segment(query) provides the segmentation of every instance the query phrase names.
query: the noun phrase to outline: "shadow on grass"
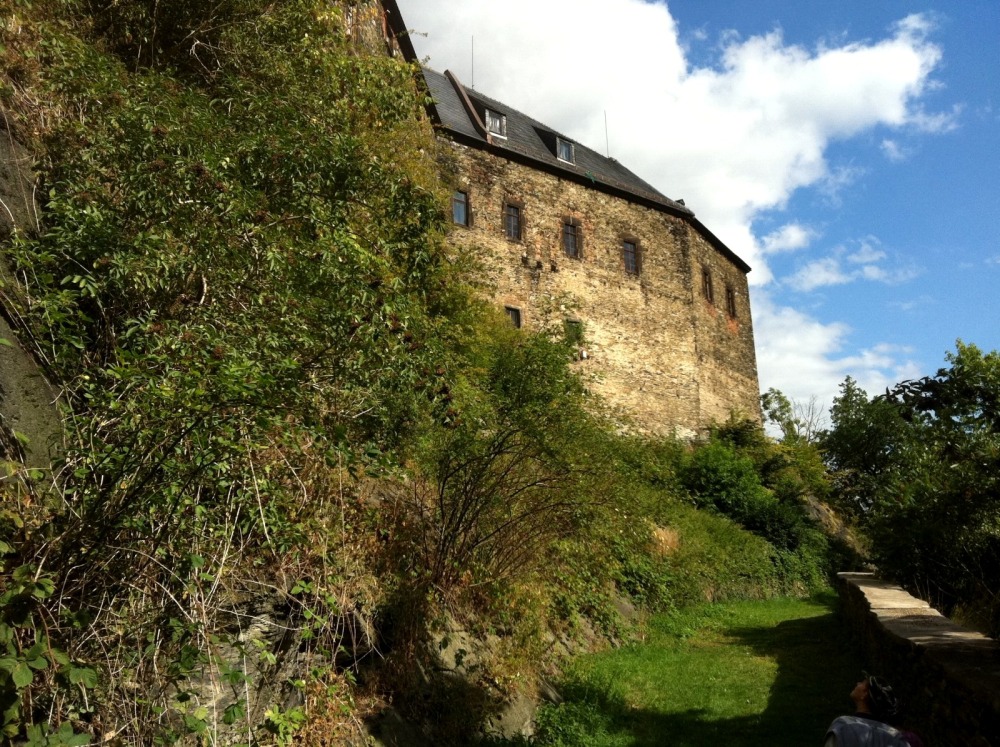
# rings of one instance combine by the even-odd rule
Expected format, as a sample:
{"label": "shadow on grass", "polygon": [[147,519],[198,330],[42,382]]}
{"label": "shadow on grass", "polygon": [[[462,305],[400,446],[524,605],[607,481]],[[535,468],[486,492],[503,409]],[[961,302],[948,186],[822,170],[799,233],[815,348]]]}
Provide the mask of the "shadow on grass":
{"label": "shadow on grass", "polygon": [[[546,737],[541,744],[586,745],[602,744],[636,747],[701,747],[714,744],[738,744],[747,747],[785,745],[797,747],[822,744],[826,728],[832,719],[850,710],[848,695],[859,673],[860,659],[831,603],[831,612],[823,616],[786,621],[774,626],[731,629],[725,632],[734,645],[744,645],[755,655],[769,657],[777,663],[777,674],[771,686],[765,711],[752,716],[720,719],[703,710],[668,713],[633,708],[597,689],[583,684],[566,689],[566,702],[545,725]],[[512,747],[518,742],[495,743]]]}

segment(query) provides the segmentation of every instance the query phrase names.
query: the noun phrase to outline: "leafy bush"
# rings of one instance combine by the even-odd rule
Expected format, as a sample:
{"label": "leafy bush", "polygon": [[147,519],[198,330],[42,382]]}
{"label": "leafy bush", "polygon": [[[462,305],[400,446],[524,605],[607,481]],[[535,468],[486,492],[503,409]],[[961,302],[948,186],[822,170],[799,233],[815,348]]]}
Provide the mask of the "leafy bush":
{"label": "leafy bush", "polygon": [[594,496],[583,481],[597,466],[587,464],[582,454],[589,431],[596,427],[584,409],[582,385],[570,369],[563,345],[544,334],[517,331],[503,318],[482,325],[478,342],[470,352],[473,363],[446,393],[448,405],[438,421],[425,432],[416,459],[423,477],[413,485],[411,512],[418,523],[428,584],[443,589],[451,588],[465,575],[472,584],[523,575],[544,556],[553,542],[580,528]]}
{"label": "leafy bush", "polygon": [[873,558],[881,569],[925,596],[946,612],[962,609],[971,621],[996,634],[1000,629],[1000,472],[1000,352],[985,353],[959,341],[955,352],[947,355],[949,367],[921,380],[904,382],[872,400],[848,378],[832,410],[832,427],[823,442],[836,479],[839,503],[850,508],[870,537]]}
{"label": "leafy bush", "polygon": [[[347,539],[355,516],[345,497],[353,475],[391,465],[424,422],[444,410],[437,386],[453,324],[472,303],[442,243],[443,203],[434,173],[432,140],[409,67],[395,60],[358,54],[345,40],[339,14],[323,2],[177,3],[41,3],[33,26],[29,9],[17,11],[39,46],[22,52],[42,61],[30,95],[45,115],[35,122],[44,188],[44,233],[20,236],[10,250],[40,355],[65,395],[68,440],[55,496],[31,499],[4,490],[3,541],[11,547],[12,567],[35,564],[58,592],[38,601],[34,627],[74,661],[104,661],[117,675],[103,680],[102,720],[135,725],[137,742],[206,732],[212,716],[191,703],[198,673],[217,665],[218,646],[244,646],[231,624],[251,590],[267,584],[284,594],[308,647],[334,653],[344,637],[343,616],[362,604],[360,553]],[[57,699],[54,678],[35,677],[14,727],[23,739],[32,723],[73,719],[73,699]],[[195,78],[177,66],[181,41],[227,60]],[[132,50],[151,55],[133,70]],[[238,707],[217,719],[239,718]]]}

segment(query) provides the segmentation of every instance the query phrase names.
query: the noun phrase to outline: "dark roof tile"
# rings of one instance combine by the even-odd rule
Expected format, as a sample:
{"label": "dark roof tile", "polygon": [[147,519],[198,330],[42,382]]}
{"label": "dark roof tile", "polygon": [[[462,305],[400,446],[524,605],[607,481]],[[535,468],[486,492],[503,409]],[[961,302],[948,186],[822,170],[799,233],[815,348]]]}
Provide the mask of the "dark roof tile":
{"label": "dark roof tile", "polygon": [[[594,182],[602,183],[664,205],[684,214],[694,215],[689,209],[665,196],[615,160],[601,155],[586,146],[503,103],[475,91],[462,87],[482,121],[485,117],[484,110],[488,109],[506,116],[507,138],[493,137],[493,144],[496,148],[517,153],[554,168]],[[424,67],[424,77],[433,100],[437,123],[445,129],[486,144],[486,139],[478,130],[462,102],[460,94],[447,76]],[[556,137],[572,142],[574,146],[575,163],[571,164],[558,159],[556,153]]]}

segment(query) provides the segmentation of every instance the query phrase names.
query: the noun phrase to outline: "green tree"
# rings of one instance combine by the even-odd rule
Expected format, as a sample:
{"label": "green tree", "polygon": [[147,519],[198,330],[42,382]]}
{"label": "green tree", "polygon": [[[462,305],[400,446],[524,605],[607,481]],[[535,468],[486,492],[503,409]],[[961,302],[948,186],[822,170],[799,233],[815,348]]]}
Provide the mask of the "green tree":
{"label": "green tree", "polygon": [[850,376],[840,386],[840,395],[834,399],[830,412],[832,427],[821,435],[820,444],[825,458],[832,471],[840,508],[856,519],[875,508],[877,499],[884,503],[895,498],[900,501],[901,495],[912,482],[912,474],[924,450],[917,435],[919,426],[912,417],[907,419],[901,409],[884,398],[869,399],[868,395]]}
{"label": "green tree", "polygon": [[779,390],[772,387],[760,397],[761,407],[765,422],[774,423],[782,433],[782,443],[793,444],[797,442],[814,442],[820,433],[824,419],[821,406],[815,396],[806,403],[794,402]]}
{"label": "green tree", "polygon": [[1000,378],[1000,355],[958,341],[955,352],[946,355],[949,366],[924,379],[903,382],[870,401],[851,379],[846,381],[832,411],[833,426],[822,442],[829,462],[834,469],[841,505],[850,507],[871,538],[872,556],[883,570],[919,590],[947,611],[958,608],[994,632],[1000,629]]}

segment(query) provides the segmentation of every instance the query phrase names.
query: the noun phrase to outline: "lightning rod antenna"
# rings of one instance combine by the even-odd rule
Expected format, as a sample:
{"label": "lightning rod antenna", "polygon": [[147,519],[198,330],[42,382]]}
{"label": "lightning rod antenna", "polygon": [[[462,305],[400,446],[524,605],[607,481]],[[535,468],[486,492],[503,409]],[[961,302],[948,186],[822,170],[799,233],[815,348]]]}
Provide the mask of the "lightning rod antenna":
{"label": "lightning rod antenna", "polygon": [[608,127],[607,112],[605,108],[604,113],[605,124],[606,142],[606,156],[610,159],[610,151],[609,142]]}
{"label": "lightning rod antenna", "polygon": [[475,84],[474,71],[475,73],[474,60],[475,49],[474,46],[474,35],[471,38],[471,86],[474,90]]}

